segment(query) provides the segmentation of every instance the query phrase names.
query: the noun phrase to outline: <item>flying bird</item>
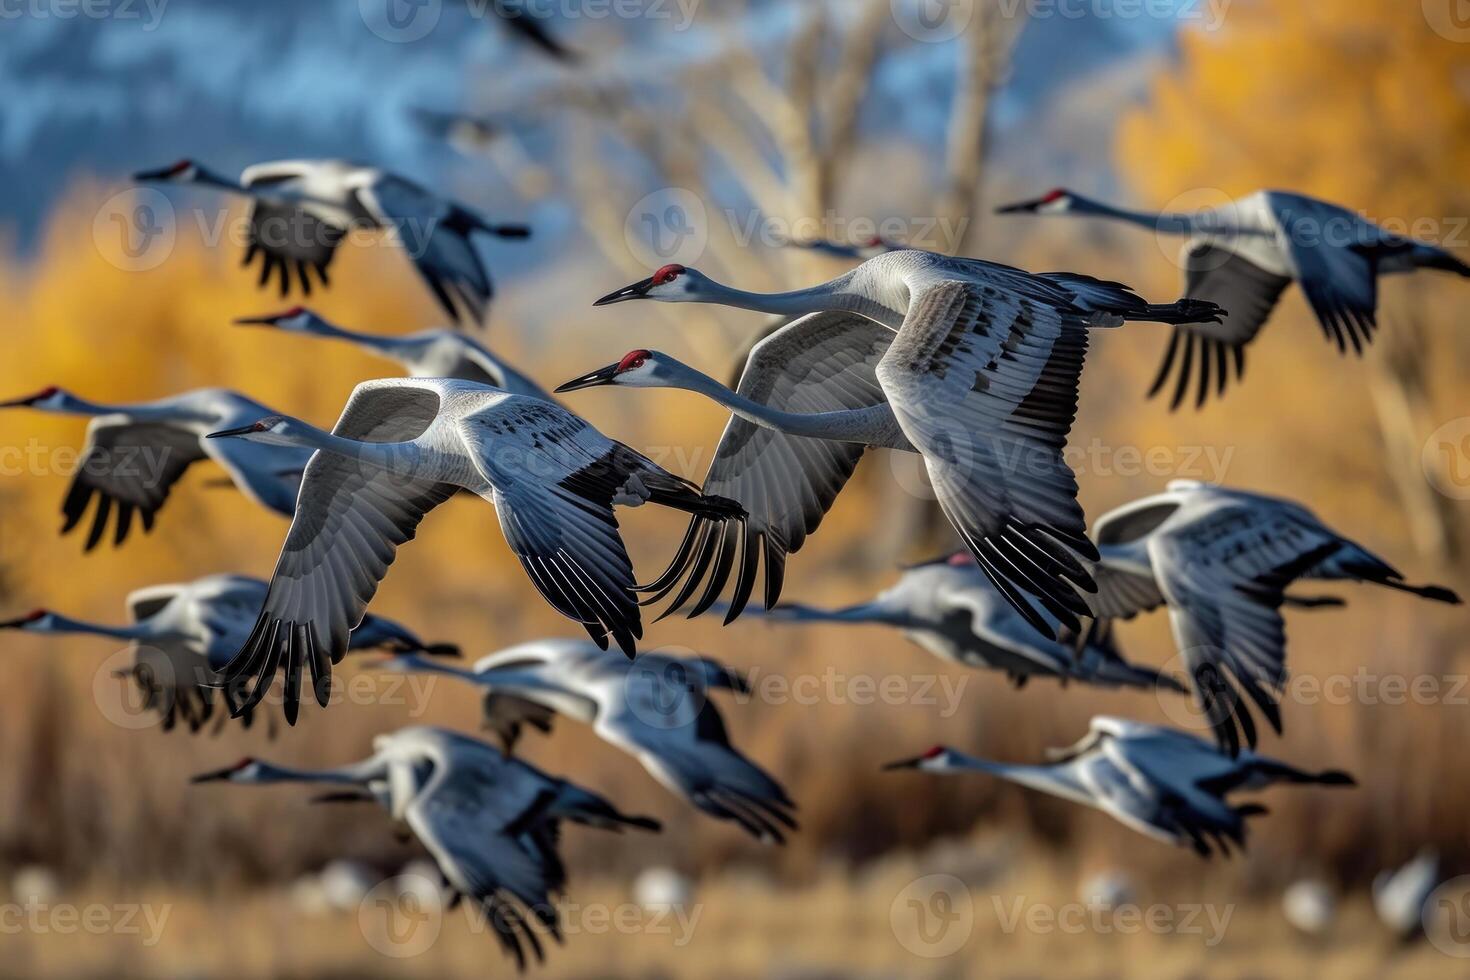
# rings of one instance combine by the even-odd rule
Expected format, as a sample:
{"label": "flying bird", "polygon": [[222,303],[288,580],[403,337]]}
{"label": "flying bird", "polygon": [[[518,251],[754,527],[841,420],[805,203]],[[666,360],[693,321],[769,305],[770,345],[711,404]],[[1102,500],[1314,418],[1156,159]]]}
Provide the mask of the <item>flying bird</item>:
{"label": "flying bird", "polygon": [[514,747],[525,724],[548,732],[557,713],[592,726],[598,737],[635,757],[658,783],[710,816],[734,822],[758,839],[783,843],[784,831],[797,827],[791,813],[795,806],[778,782],[734,748],[710,693],[721,688],[749,694],[744,677],[709,658],[678,658],[646,652],[633,661],[609,657],[587,640],[544,640],[515,646],[481,659],[470,670],[458,669],[408,653],[387,659],[386,668],[452,675],[485,689],[485,725],[496,732],[507,752]]}
{"label": "flying bird", "polygon": [[1177,409],[1197,377],[1195,407],[1202,407],[1213,388],[1217,397],[1225,393],[1232,371],[1237,381],[1244,375],[1245,349],[1265,325],[1285,289],[1295,280],[1301,287],[1326,337],[1345,353],[1349,344],[1359,355],[1377,330],[1378,276],[1432,268],[1470,277],[1470,266],[1438,246],[1392,233],[1351,210],[1303,195],[1277,190],[1259,191],[1223,205],[1190,213],[1160,213],[1121,209],[1059,187],[1039,198],[1001,207],[998,212],[1092,216],[1108,218],[1144,227],[1158,234],[1188,236],[1181,253],[1185,296],[1217,303],[1228,313],[1217,323],[1178,323],[1148,396],[1155,396],[1167,383],[1182,349],[1171,406]]}
{"label": "flying bird", "polygon": [[301,472],[311,453],[297,448],[206,441],[207,433],[270,415],[271,409],[233,390],[215,388],[199,389],[156,401],[130,404],[105,404],[88,401],[55,386],[24,397],[0,403],[0,408],[25,407],[50,413],[91,416],[81,458],[62,506],[64,535],[79,525],[95,497],[97,503],[85,547],[89,552],[101,542],[111,522],[113,545],[121,545],[130,532],[135,514],[145,531],[152,531],[157,512],[163,507],[173,487],[193,463],[210,458],[223,467],[235,486],[256,502],[286,516],[293,514]]}
{"label": "flying bird", "polygon": [[236,318],[236,325],[270,327],[288,333],[342,340],[385,358],[397,361],[415,378],[445,377],[475,382],[517,394],[555,401],[542,387],[469,336],[449,329],[432,329],[407,334],[387,335],[348,330],[332,324],[311,310],[297,307],[268,315]]}
{"label": "flying bird", "polygon": [[1233,792],[1258,790],[1279,782],[1333,786],[1355,786],[1352,776],[1336,770],[1313,774],[1250,751],[1231,757],[1206,742],[1184,732],[1114,717],[1093,717],[1088,734],[1070,748],[1051,752],[1048,765],[1003,764],[969,756],[944,746],[936,746],[918,757],[889,764],[887,770],[910,768],[933,773],[982,772],[1083,805],[1095,807],[1136,832],[1175,846],[1189,846],[1206,859],[1215,851],[1228,856],[1231,842],[1244,849],[1247,817],[1267,812],[1257,804],[1234,805],[1226,799]]}
{"label": "flying bird", "polygon": [[909,567],[895,584],[870,601],[832,611],[788,602],[766,612],[763,617],[778,622],[873,624],[899,629],[914,643],[944,661],[974,668],[1002,671],[1018,689],[1035,676],[1107,687],[1160,688],[1182,692],[1186,689],[1158,671],[1128,663],[1111,640],[1111,631],[1095,630],[1076,646],[1040,636],[1012,607],[983,574],[967,550],[949,556]]}
{"label": "flying bird", "polygon": [[260,256],[260,287],[266,287],[274,274],[282,297],[291,293],[293,271],[302,293],[311,296],[313,272],[324,287],[329,285],[328,269],[341,243],[353,229],[393,230],[423,280],[452,321],[482,326],[494,287],[471,239],[476,233],[505,238],[527,238],[531,231],[522,224],[494,224],[465,206],[436,195],[412,181],[382,169],[338,160],[298,160],[263,163],[246,168],[238,181],[212,171],[187,158],[165,168],[136,173],[135,181],[201,186],[248,197],[252,202],[247,246],[242,265],[248,266]]}
{"label": "flying bird", "polygon": [[1356,543],[1330,529],[1305,507],[1279,498],[1187,480],[1170,481],[1165,492],[1135,501],[1100,517],[1093,533],[1102,559],[1091,569],[1098,590],[1089,599],[1097,617],[1122,620],[1167,605],[1175,641],[1196,697],[1224,750],[1239,752],[1241,735],[1254,748],[1257,731],[1240,693],[1251,699],[1278,734],[1282,728],[1277,697],[1286,680],[1283,605],[1335,605],[1338,599],[1290,596],[1285,590],[1297,579],[1365,582],[1456,605],[1459,596],[1445,587],[1409,585],[1397,570]]}
{"label": "flying bird", "polygon": [[1424,849],[1402,867],[1381,870],[1374,878],[1372,884],[1372,899],[1375,912],[1380,920],[1400,941],[1407,942],[1419,936],[1424,928],[1426,903],[1439,884],[1439,856],[1433,849]]}
{"label": "flying bird", "polygon": [[[265,600],[268,585],[261,580],[233,574],[213,574],[185,583],[156,585],[129,593],[126,603],[131,622],[124,626],[80,621],[43,608],[1,624],[0,628],[36,634],[88,634],[130,642],[134,662],[117,676],[132,680],[140,696],[141,709],[159,714],[163,731],[172,730],[180,720],[197,733],[214,714],[216,690],[221,686],[220,670],[245,639]],[[426,644],[402,624],[369,614],[351,635],[348,650],[386,649],[395,652],[420,651],[433,655],[458,656],[459,650],[451,644]],[[239,713],[245,728],[251,724],[254,712],[247,708]],[[230,702],[232,693],[227,688],[223,696]],[[228,715],[220,714],[220,725]]]}
{"label": "flying bird", "polygon": [[738,525],[745,517],[737,503],[705,494],[623,444],[610,440],[582,419],[553,403],[455,379],[385,379],[358,384],[331,433],[290,417],[272,415],[210,437],[317,450],[306,467],[296,513],[279,558],[264,607],[246,643],[224,671],[231,682],[255,678],[244,703],[253,704],[263,697],[278,669],[284,671],[286,718],[294,724],[304,664],[320,704],[326,706],[332,669],[401,544],[411,539],[425,514],[463,488],[495,505],[504,535],[536,588],[557,611],[582,624],[599,646],[606,648],[609,636],[631,657],[643,631],[631,565],[612,508],[652,503]]}
{"label": "flying bird", "polygon": [[[604,384],[685,388],[707,395],[733,411],[706,478],[712,491],[739,500],[751,514],[744,534],[695,518],[680,553],[695,552],[694,571],[669,608],[680,608],[710,570],[709,582],[690,614],[702,612],[714,602],[740,558],[727,623],[743,610],[764,560],[766,609],[778,601],[786,559],[817,526],[867,446],[920,453],[941,508],[986,574],[1039,632],[1053,634],[1026,594],[1065,626],[1076,631],[1091,582],[1075,556],[1092,557],[1073,474],[1062,453],[1076,410],[1077,389],[1090,329],[1142,318],[1180,322],[1205,319],[1219,311],[1206,302],[1151,306],[1120,284],[1064,273],[1037,275],[994,263],[905,249],[881,254],[828,283],[785,293],[761,294],[732,289],[682,265],[666,265],[649,278],[598,299],[597,306],[632,300],[711,303],[773,314],[805,315],[756,346],[736,392],[665,354],[636,349],[614,365],[566,383],[558,392]],[[655,601],[679,583],[668,572],[649,586]]]}
{"label": "flying bird", "polygon": [[504,950],[524,969],[527,946],[538,961],[545,959],[535,924],[561,943],[560,918],[552,897],[565,891],[566,873],[558,852],[560,820],[618,832],[627,827],[657,832],[659,824],[650,818],[625,815],[606,799],[566,780],[553,777],[521,760],[509,758],[483,742],[443,729],[415,725],[373,739],[374,754],[361,762],[325,770],[295,770],[246,757],[230,767],[194,776],[192,783],[219,781],[245,785],[293,782],[344,786],[349,797],[379,802],[397,820],[404,823],[429,852],[455,894],[476,904]]}

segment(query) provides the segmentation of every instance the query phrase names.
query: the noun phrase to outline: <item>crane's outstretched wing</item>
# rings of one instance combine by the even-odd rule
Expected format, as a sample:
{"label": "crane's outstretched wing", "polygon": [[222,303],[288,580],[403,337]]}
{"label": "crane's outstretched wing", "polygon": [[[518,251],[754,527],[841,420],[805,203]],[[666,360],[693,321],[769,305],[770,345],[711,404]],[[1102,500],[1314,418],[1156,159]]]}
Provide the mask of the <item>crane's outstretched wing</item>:
{"label": "crane's outstretched wing", "polygon": [[1178,845],[1189,844],[1202,857],[1208,857],[1215,851],[1228,856],[1231,843],[1243,849],[1246,835],[1245,817],[1260,810],[1252,806],[1234,807],[1198,790],[1186,779],[1176,784],[1172,771],[1163,775],[1139,764],[1142,753],[1113,737],[1100,737],[1093,752],[1075,762],[1080,778],[1092,791],[1101,809],[1140,833]]}
{"label": "crane's outstretched wing", "polygon": [[[261,265],[259,287],[268,287],[272,276],[278,277],[278,291],[283,298],[291,292],[293,271],[304,294],[310,296],[313,286],[309,273],[314,271],[323,286],[329,285],[328,269],[341,242],[346,236],[346,229],[285,202],[257,199],[252,202],[245,252],[241,265],[247,267],[259,256]],[[274,186],[286,185],[301,179],[315,165],[309,161],[282,161],[251,166],[242,173],[241,184],[248,188],[266,190]]]}
{"label": "crane's outstretched wing", "polygon": [[[1346,353],[1349,340],[1358,354],[1371,342],[1376,329],[1377,273],[1375,253],[1379,234],[1358,223],[1357,217],[1330,206],[1298,198],[1279,207],[1277,215],[1297,271],[1297,278],[1327,338],[1336,342],[1340,352]],[[1361,241],[1343,242],[1331,239],[1361,231],[1374,236]]]}
{"label": "crane's outstretched wing", "polygon": [[[423,516],[458,490],[454,485],[397,475],[344,456],[318,452],[307,465],[297,509],[273,575],[263,610],[243,647],[224,669],[227,686],[254,683],[234,707],[236,715],[262,700],[278,669],[284,669],[284,703],[286,720],[293,725],[298,713],[303,661],[309,669],[318,702],[325,707],[329,698],[331,669],[347,651],[350,631],[357,626],[401,544],[412,539]],[[420,435],[439,411],[439,396],[433,389],[398,379],[363,383],[355,389],[333,431],[342,437],[364,441],[408,441]]]}
{"label": "crane's outstretched wing", "polygon": [[[865,446],[790,435],[732,415],[717,447],[703,486],[706,492],[737,500],[749,513],[742,537],[733,525],[695,517],[679,554],[693,556],[693,570],[663,616],[680,609],[703,583],[703,591],[689,615],[700,615],[718,599],[732,572],[736,575],[734,594],[724,621],[730,622],[742,612],[754,588],[762,559],[765,565],[765,606],[774,608],[780,596],[787,554],[799,551],[807,535],[814,532],[860,460]],[[864,410],[887,413],[885,397],[874,371],[893,338],[893,332],[864,317],[847,313],[815,313],[794,321],[762,340],[752,351],[737,390],[740,395],[775,409],[802,414]],[[643,603],[657,602],[680,583],[668,572],[640,590],[652,594]],[[684,567],[677,558],[670,571]]]}
{"label": "crane's outstretched wing", "polygon": [[409,181],[388,174],[360,192],[365,204],[394,229],[415,267],[442,307],[455,323],[467,317],[477,326],[483,326],[486,312],[494,291],[489,275],[470,239],[471,227],[457,209]]}
{"label": "crane's outstretched wing", "polygon": [[1288,583],[1341,547],[1341,540],[1318,525],[1301,520],[1285,508],[1224,507],[1150,537],[1148,548],[1159,586],[1168,603],[1175,640],[1196,696],[1222,747],[1232,755],[1239,754],[1242,736],[1252,748],[1256,743],[1256,728],[1238,692],[1246,693],[1278,733],[1282,727],[1275,694],[1286,683],[1284,623],[1279,611]]}
{"label": "crane's outstretched wing", "polygon": [[1062,455],[1076,411],[1079,379],[1088,342],[1087,316],[979,283],[949,280],[929,286],[911,299],[908,315],[876,372],[903,432],[923,456],[939,504],[991,581],[1040,633],[1055,638],[1055,631],[1025,596],[1031,596],[1063,625],[1077,632],[1089,608],[1078,590],[1092,591],[1093,583],[1073,552],[1094,560],[1098,553],[1086,535],[1075,477]]}
{"label": "crane's outstretched wing", "polygon": [[89,424],[82,456],[62,506],[64,535],[74,529],[84,517],[94,497],[98,500],[85,548],[89,552],[101,541],[115,512],[113,545],[120,545],[128,536],[135,513],[146,531],[152,529],[157,511],[163,506],[172,487],[191,464],[205,457],[196,435],[164,423],[135,423],[116,416],[101,416]]}
{"label": "crane's outstretched wing", "polygon": [[1224,311],[1219,323],[1184,324],[1174,328],[1157,374],[1147,395],[1153,398],[1170,378],[1181,349],[1183,353],[1171,402],[1171,410],[1178,409],[1188,390],[1194,365],[1198,367],[1195,407],[1203,407],[1213,384],[1217,396],[1223,396],[1229,383],[1232,362],[1236,381],[1244,377],[1245,351],[1262,327],[1292,279],[1265,270],[1246,257],[1208,240],[1196,239],[1186,243],[1180,256],[1184,269],[1184,296],[1214,303]]}
{"label": "crane's outstretched wing", "polygon": [[439,768],[407,806],[404,816],[410,828],[432,855],[452,887],[477,903],[503,948],[524,968],[526,957],[523,945],[528,945],[538,962],[544,958],[541,942],[530,921],[538,922],[560,943],[558,912],[550,899],[565,886],[565,873],[554,846],[555,823],[546,813],[556,799],[555,786],[547,780],[497,778],[497,773],[526,772],[506,766],[497,770],[478,767]]}

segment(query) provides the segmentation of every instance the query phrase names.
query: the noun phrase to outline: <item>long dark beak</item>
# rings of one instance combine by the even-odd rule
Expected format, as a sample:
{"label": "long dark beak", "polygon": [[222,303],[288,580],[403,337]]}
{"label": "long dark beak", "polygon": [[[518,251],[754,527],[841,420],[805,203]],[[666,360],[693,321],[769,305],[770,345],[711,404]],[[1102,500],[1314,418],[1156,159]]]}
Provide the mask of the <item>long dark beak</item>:
{"label": "long dark beak", "polygon": [[902,760],[888,763],[882,766],[882,771],[887,771],[917,768],[923,760],[922,756]]}
{"label": "long dark beak", "polygon": [[22,617],[20,618],[0,622],[0,629],[15,629],[22,628],[34,620],[30,617]]}
{"label": "long dark beak", "polygon": [[618,371],[619,364],[614,363],[591,373],[571,380],[555,388],[556,393],[568,392],[596,386],[611,384]]}
{"label": "long dark beak", "polygon": [[653,284],[653,279],[650,277],[604,296],[594,302],[593,306],[602,306],[644,297]]}
{"label": "long dark beak", "polygon": [[531,237],[532,231],[530,227],[522,224],[501,224],[491,226],[489,233],[497,237],[513,239],[525,239]]}
{"label": "long dark beak", "polygon": [[450,643],[430,643],[419,646],[415,646],[403,643],[399,643],[387,648],[387,652],[393,655],[400,655],[421,653],[428,656],[451,658],[462,658],[462,652],[458,645]]}
{"label": "long dark beak", "polygon": [[214,781],[227,781],[229,777],[237,770],[234,766],[198,774],[190,778],[189,783],[196,784]]}
{"label": "long dark beak", "polygon": [[139,182],[147,182],[167,179],[174,174],[175,167],[166,167],[157,169],[141,171],[137,172],[132,175],[133,180]]}
{"label": "long dark beak", "polygon": [[212,439],[239,436],[255,431],[254,423],[240,427],[217,431],[206,434],[206,438]]}
{"label": "long dark beak", "polygon": [[278,326],[279,315],[265,315],[267,316],[243,317],[235,318],[232,323],[238,326]]}
{"label": "long dark beak", "polygon": [[32,405],[53,392],[49,391],[39,393],[35,393],[10,400],[0,401],[0,408],[21,407],[27,407]]}
{"label": "long dark beak", "polygon": [[1036,211],[1042,202],[1040,198],[1023,201],[995,208],[995,213],[999,214],[1022,213],[1031,213]]}

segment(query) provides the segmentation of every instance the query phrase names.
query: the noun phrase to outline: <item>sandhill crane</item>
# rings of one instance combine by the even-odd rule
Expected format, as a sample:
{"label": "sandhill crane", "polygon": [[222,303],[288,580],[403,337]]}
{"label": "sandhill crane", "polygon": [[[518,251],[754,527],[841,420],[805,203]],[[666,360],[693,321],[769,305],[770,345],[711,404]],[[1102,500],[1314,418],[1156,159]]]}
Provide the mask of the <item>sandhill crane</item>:
{"label": "sandhill crane", "polygon": [[[132,679],[140,692],[142,709],[159,713],[163,730],[172,730],[178,720],[186,723],[190,731],[197,732],[213,715],[215,690],[222,683],[219,672],[246,638],[265,601],[268,585],[257,578],[217,573],[188,582],[147,587],[130,593],[125,600],[131,623],[125,626],[85,622],[43,608],[0,624],[0,629],[12,629],[35,634],[90,634],[130,642],[133,653],[133,666],[118,675]],[[449,643],[426,644],[406,627],[390,619],[367,614],[351,635],[348,650],[386,649],[393,652],[422,651],[431,655],[459,656],[458,648]],[[241,712],[242,723],[249,728],[254,713],[248,709]]]}
{"label": "sandhill crane", "polygon": [[1278,733],[1282,729],[1276,694],[1286,681],[1283,605],[1340,605],[1339,599],[1290,597],[1284,590],[1296,579],[1357,581],[1377,584],[1441,602],[1459,604],[1459,597],[1447,588],[1406,584],[1397,570],[1356,543],[1331,530],[1306,508],[1283,499],[1186,480],[1170,481],[1165,492],[1120,507],[1100,518],[1093,533],[1103,559],[1092,569],[1098,591],[1087,598],[1100,618],[1126,618],[1167,605],[1174,637],[1194,693],[1222,747],[1232,753],[1239,750],[1241,733],[1252,748],[1256,743],[1256,728],[1239,693],[1244,691]]}
{"label": "sandhill crane", "polygon": [[134,180],[202,186],[251,198],[249,241],[242,265],[261,257],[260,286],[265,287],[276,274],[281,297],[290,294],[293,270],[304,294],[312,293],[310,274],[314,270],[322,285],[329,285],[327,270],[341,242],[353,228],[394,231],[424,281],[451,320],[482,325],[493,290],[491,280],[470,239],[476,233],[505,238],[526,238],[531,232],[522,224],[494,224],[461,204],[441,198],[412,181],[381,169],[339,160],[297,160],[262,163],[246,168],[238,181],[212,171],[191,160],[181,160],[169,167],[137,173]]}
{"label": "sandhill crane", "polygon": [[1044,765],[1006,764],[972,757],[938,745],[919,757],[888,764],[887,769],[911,768],[937,773],[981,771],[1079,804],[1096,807],[1140,834],[1178,846],[1192,846],[1199,855],[1209,857],[1213,847],[1228,855],[1230,841],[1244,848],[1245,818],[1265,811],[1255,804],[1234,806],[1225,799],[1236,790],[1257,790],[1278,782],[1340,786],[1354,786],[1351,776],[1339,771],[1310,773],[1249,751],[1231,758],[1207,742],[1181,731],[1101,715],[1092,719],[1088,734],[1070,748],[1049,752],[1050,762]]}
{"label": "sandhill crane", "polygon": [[[1071,274],[1036,275],[997,264],[907,249],[878,255],[835,280],[789,293],[759,294],[729,288],[684,265],[665,265],[651,277],[600,298],[597,305],[637,299],[711,303],[775,314],[807,314],[755,347],[737,393],[662,353],[634,350],[619,363],[563,385],[558,392],[601,384],[687,388],[709,396],[734,411],[710,468],[711,489],[744,502],[752,517],[743,536],[695,519],[685,541],[696,553],[695,571],[670,608],[677,608],[691,595],[713,559],[713,573],[694,614],[713,604],[741,553],[729,619],[743,611],[764,554],[767,609],[777,603],[787,553],[797,550],[816,526],[867,446],[916,451],[922,456],[940,506],[997,587],[1040,632],[1051,628],[1022,594],[1027,593],[1071,629],[1087,611],[1078,591],[1091,585],[1072,552],[1091,557],[1073,473],[1061,453],[1075,415],[1078,384],[1091,326],[1116,326],[1129,319],[1200,320],[1216,311],[1210,303],[1151,306],[1123,286]],[[666,575],[652,585],[655,598],[679,583]]]}
{"label": "sandhill crane", "polygon": [[1184,692],[1182,685],[1157,671],[1128,663],[1111,640],[1111,631],[1096,630],[1075,646],[1038,635],[984,576],[968,552],[961,552],[906,569],[896,583],[871,601],[831,611],[787,602],[765,613],[763,617],[777,622],[875,624],[901,629],[908,639],[942,660],[974,668],[1003,671],[1018,689],[1033,677],[1054,678],[1105,687],[1160,688]]}
{"label": "sandhill crane", "polygon": [[507,757],[483,742],[443,729],[415,725],[373,739],[374,755],[361,762],[325,770],[296,770],[246,758],[229,767],[195,776],[193,782],[223,781],[245,785],[294,782],[348,786],[383,805],[397,821],[404,821],[432,856],[453,890],[478,905],[503,948],[524,968],[526,944],[539,961],[545,957],[532,920],[560,942],[559,916],[551,898],[564,890],[566,875],[557,851],[558,821],[565,820],[614,831],[627,827],[658,831],[657,821],[621,814],[609,801],[566,780],[553,777],[518,759]]}
{"label": "sandhill crane", "polygon": [[784,843],[783,828],[796,828],[790,812],[795,806],[781,785],[732,746],[720,714],[709,694],[717,688],[749,693],[743,676],[708,658],[682,659],[645,652],[634,662],[608,656],[586,640],[543,640],[515,646],[480,659],[471,670],[457,669],[407,653],[385,661],[388,668],[452,675],[486,689],[485,725],[497,732],[507,752],[514,746],[525,723],[549,732],[554,713],[591,725],[600,738],[634,756],[659,783],[708,815],[734,822],[758,839]]}
{"label": "sandhill crane", "polygon": [[1177,325],[1148,396],[1156,395],[1168,379],[1182,345],[1183,354],[1171,406],[1176,409],[1187,394],[1196,360],[1198,365],[1196,407],[1204,405],[1213,384],[1217,395],[1225,394],[1232,360],[1237,381],[1243,376],[1246,348],[1266,323],[1285,288],[1294,281],[1300,284],[1325,334],[1345,354],[1349,343],[1360,354],[1377,328],[1377,276],[1432,268],[1470,276],[1470,267],[1438,246],[1392,233],[1345,208],[1300,194],[1274,190],[1259,191],[1220,206],[1191,213],[1158,213],[1122,209],[1058,188],[1039,198],[1002,207],[999,212],[1099,216],[1141,226],[1161,234],[1189,236],[1181,254],[1185,296],[1215,302],[1228,312],[1218,324],[1189,323]]}
{"label": "sandhill crane", "polygon": [[233,426],[270,414],[271,409],[231,389],[198,389],[155,401],[130,404],[104,404],[86,400],[54,386],[38,392],[0,404],[0,408],[24,407],[51,413],[91,416],[81,459],[62,505],[64,535],[79,525],[94,497],[98,500],[85,547],[89,552],[101,541],[115,512],[113,543],[119,546],[128,536],[135,513],[146,531],[150,531],[174,484],[194,462],[210,458],[223,467],[236,487],[255,501],[287,517],[293,513],[301,473],[311,453],[298,448],[207,441],[202,437],[217,429]]}
{"label": "sandhill crane", "polygon": [[1375,911],[1381,922],[1401,940],[1408,941],[1418,936],[1424,925],[1424,905],[1439,884],[1439,856],[1433,849],[1424,849],[1402,867],[1379,871],[1372,883],[1372,898]]}
{"label": "sandhill crane", "polygon": [[295,718],[304,662],[320,703],[326,705],[332,668],[402,543],[411,539],[425,514],[463,488],[495,505],[504,535],[542,596],[559,612],[580,623],[604,649],[610,635],[631,658],[642,629],[631,566],[612,508],[650,502],[738,525],[745,517],[738,504],[700,491],[558,405],[469,382],[450,379],[385,379],[358,384],[331,433],[290,417],[272,416],[210,436],[318,450],[306,467],[296,513],[275,570],[266,603],[249,638],[224,672],[232,682],[254,678],[247,705],[263,697],[278,668],[284,671],[287,720]]}
{"label": "sandhill crane", "polygon": [[268,315],[236,318],[236,325],[270,327],[289,333],[343,340],[401,364],[416,378],[446,377],[476,382],[521,395],[555,401],[542,387],[467,335],[449,329],[434,329],[399,335],[387,335],[353,331],[334,325],[311,310],[297,307]]}

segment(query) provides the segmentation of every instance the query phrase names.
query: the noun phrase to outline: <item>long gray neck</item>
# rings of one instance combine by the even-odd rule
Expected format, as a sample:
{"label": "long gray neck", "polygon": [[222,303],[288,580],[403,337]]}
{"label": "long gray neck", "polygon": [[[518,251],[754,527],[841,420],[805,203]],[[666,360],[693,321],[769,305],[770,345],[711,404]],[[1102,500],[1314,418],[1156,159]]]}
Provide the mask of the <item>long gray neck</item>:
{"label": "long gray neck", "polygon": [[903,312],[890,309],[858,288],[858,280],[854,270],[822,284],[798,290],[773,293],[759,293],[742,290],[711,281],[701,291],[699,301],[777,315],[794,316],[820,312],[852,312],[878,319],[893,328],[895,318],[901,322]]}
{"label": "long gray neck", "polygon": [[1043,792],[1086,805],[1094,805],[1094,799],[1077,778],[1068,765],[1051,765],[1047,766],[1000,763],[955,753],[955,769],[979,771]]}
{"label": "long gray neck", "polygon": [[412,336],[395,336],[355,331],[339,327],[318,317],[311,320],[307,332],[315,336],[343,340],[373,351],[387,357],[401,360],[412,355],[415,348],[424,346],[424,341]]}
{"label": "long gray neck", "polygon": [[82,634],[95,635],[124,640],[141,640],[157,637],[157,630],[151,627],[147,621],[127,626],[100,624],[82,621],[51,613],[49,623],[42,629],[31,628],[28,632],[54,634]]}
{"label": "long gray neck", "polygon": [[119,405],[96,402],[81,398],[69,392],[61,391],[48,402],[29,406],[35,409],[51,413],[89,416],[93,417],[102,415],[123,414],[135,419],[164,421],[171,420],[194,419],[196,414],[174,403],[145,403],[126,405]]}
{"label": "long gray neck", "polygon": [[1149,212],[1120,208],[1103,202],[1072,194],[1073,205],[1068,213],[1106,217],[1147,228],[1161,233],[1187,235],[1195,231],[1196,216],[1186,214],[1166,212]]}
{"label": "long gray neck", "polygon": [[860,623],[881,623],[896,626],[911,626],[912,617],[899,610],[877,601],[834,609],[826,609],[797,604],[783,604],[765,615],[801,622]]}
{"label": "long gray neck", "polygon": [[416,442],[367,442],[342,437],[318,428],[298,419],[292,419],[293,428],[287,437],[292,444],[305,448],[322,451],[368,463],[384,470],[409,476],[420,476],[424,460],[422,448]]}
{"label": "long gray neck", "polygon": [[886,403],[863,409],[815,413],[792,413],[761,404],[733,391],[714,379],[686,365],[678,364],[676,378],[664,385],[704,394],[749,422],[789,434],[868,445],[883,439],[893,418],[892,410]]}
{"label": "long gray neck", "polygon": [[476,684],[484,683],[474,671],[443,662],[436,658],[422,656],[418,654],[396,654],[389,663],[393,669],[417,673],[427,673],[449,675]]}
{"label": "long gray neck", "polygon": [[300,770],[257,761],[255,774],[247,782],[256,783],[305,782],[360,785],[371,780],[384,778],[387,766],[375,757],[359,763],[323,770]]}

